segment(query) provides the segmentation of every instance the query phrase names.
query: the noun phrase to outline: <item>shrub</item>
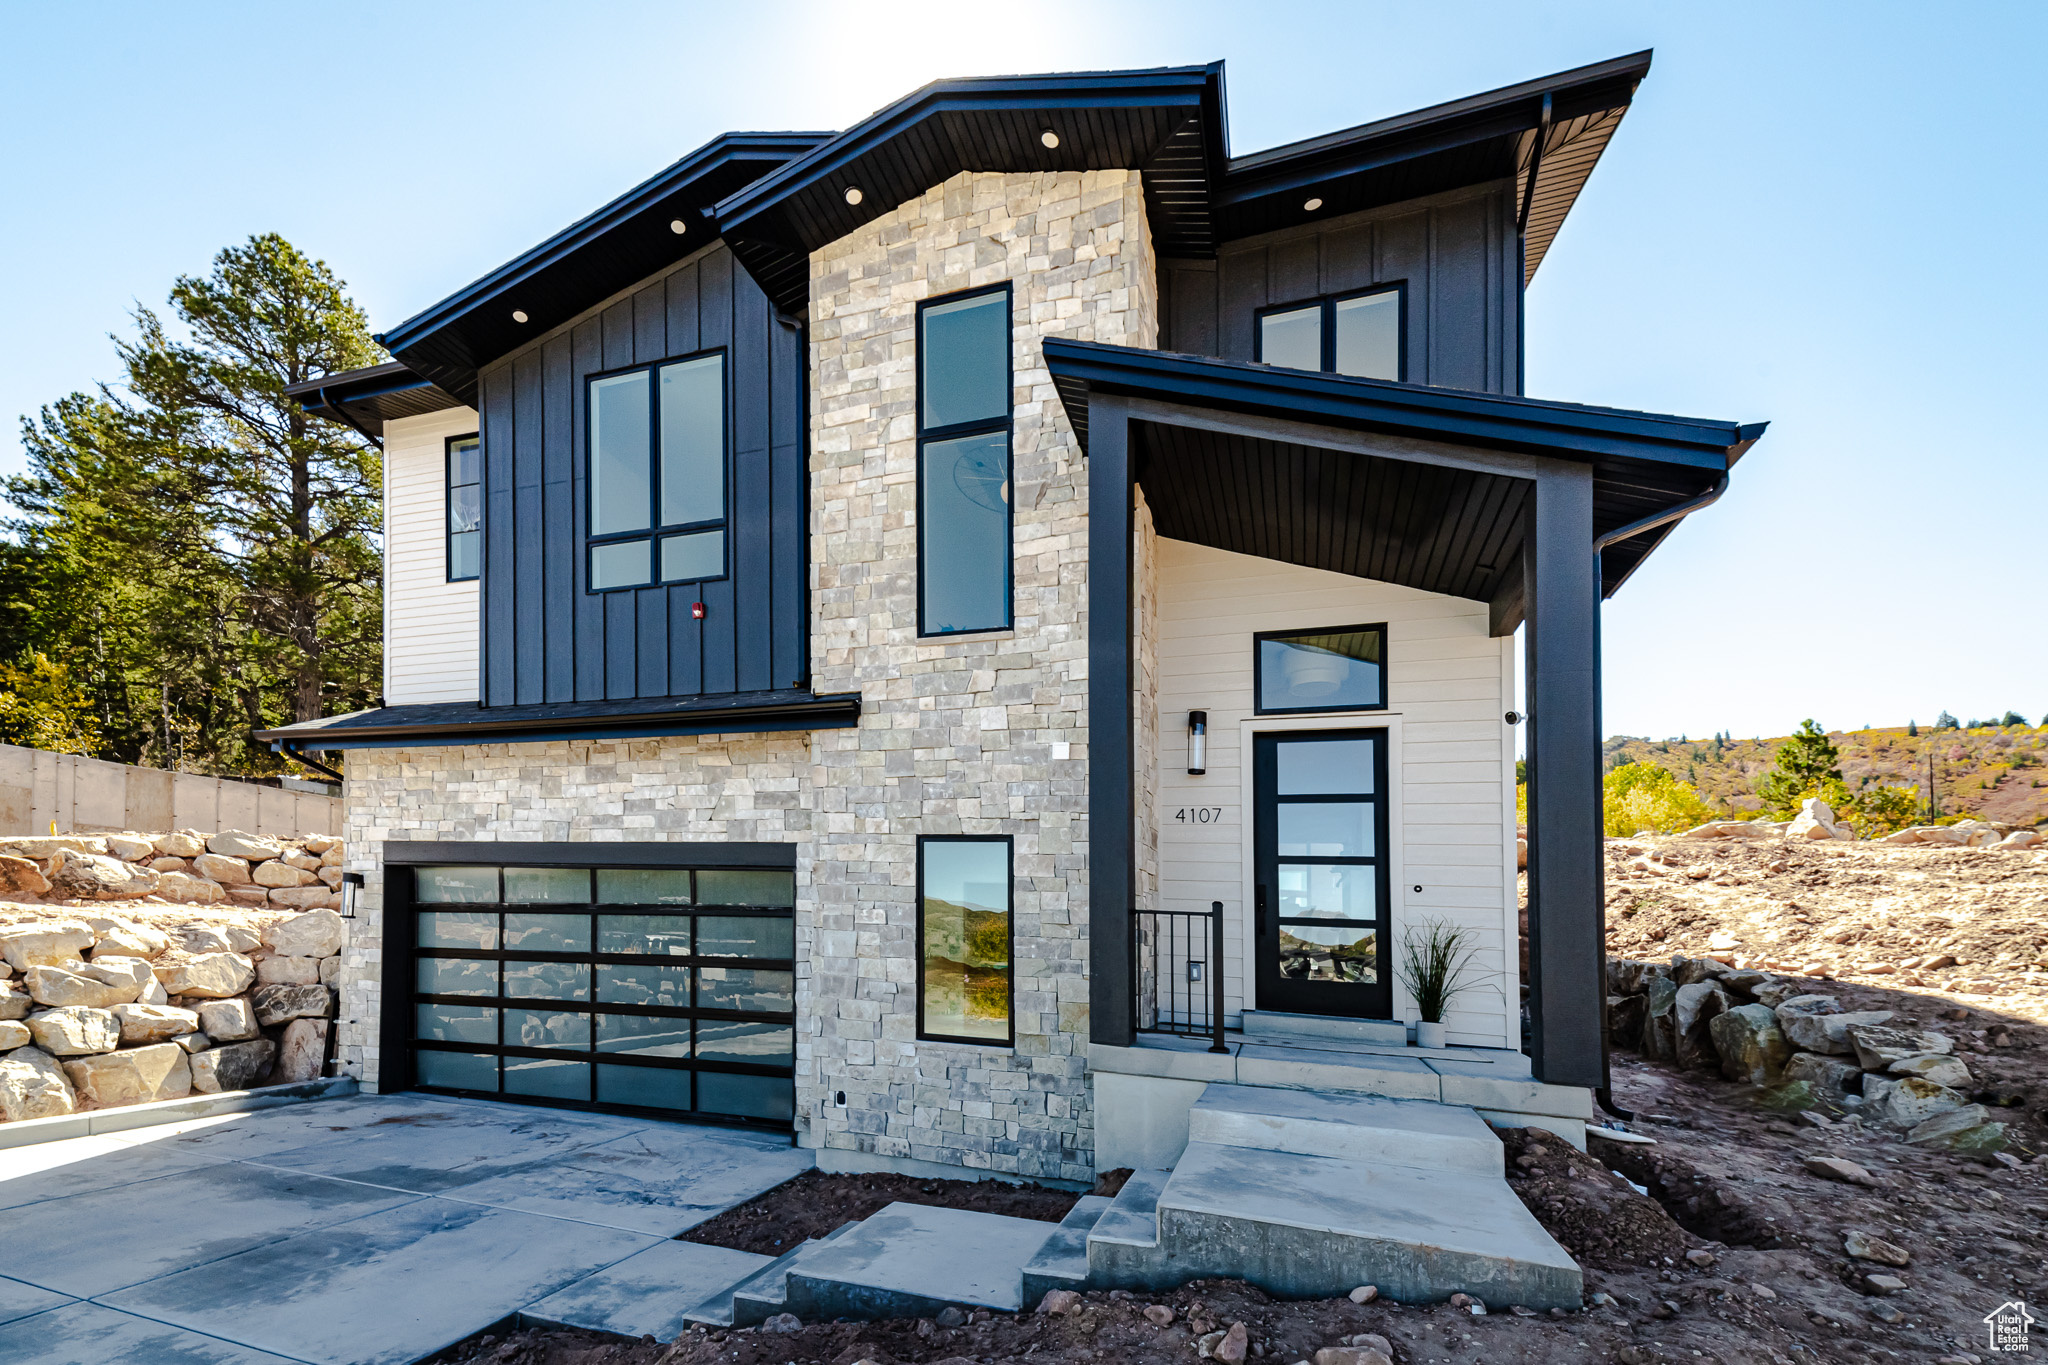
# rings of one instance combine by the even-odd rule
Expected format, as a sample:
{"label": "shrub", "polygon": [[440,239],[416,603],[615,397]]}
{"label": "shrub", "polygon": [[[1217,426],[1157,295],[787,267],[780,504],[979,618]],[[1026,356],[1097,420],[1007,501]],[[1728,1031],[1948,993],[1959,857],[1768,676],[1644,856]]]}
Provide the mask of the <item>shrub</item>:
{"label": "shrub", "polygon": [[1608,836],[1623,836],[1646,830],[1662,833],[1676,833],[1716,818],[1718,813],[1695,788],[1677,779],[1670,771],[1654,765],[1629,763],[1609,771],[1603,783],[1603,823]]}

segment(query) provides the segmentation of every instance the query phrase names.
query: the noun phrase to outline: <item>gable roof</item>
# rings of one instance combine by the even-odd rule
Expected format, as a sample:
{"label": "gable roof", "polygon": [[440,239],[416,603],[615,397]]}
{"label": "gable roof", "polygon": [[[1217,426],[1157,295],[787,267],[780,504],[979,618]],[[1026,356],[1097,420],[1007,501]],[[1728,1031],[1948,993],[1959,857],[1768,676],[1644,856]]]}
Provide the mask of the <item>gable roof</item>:
{"label": "gable roof", "polygon": [[[476,369],[711,240],[723,238],[779,309],[799,314],[808,300],[808,255],[963,171],[1139,170],[1156,251],[1162,257],[1205,257],[1227,241],[1307,221],[1512,177],[1525,233],[1524,279],[1533,275],[1651,64],[1642,52],[1240,157],[1229,156],[1223,65],[934,81],[841,132],[723,134],[580,221],[377,338],[400,362],[463,402],[474,403]],[[680,239],[669,229],[672,219],[688,225]]]}

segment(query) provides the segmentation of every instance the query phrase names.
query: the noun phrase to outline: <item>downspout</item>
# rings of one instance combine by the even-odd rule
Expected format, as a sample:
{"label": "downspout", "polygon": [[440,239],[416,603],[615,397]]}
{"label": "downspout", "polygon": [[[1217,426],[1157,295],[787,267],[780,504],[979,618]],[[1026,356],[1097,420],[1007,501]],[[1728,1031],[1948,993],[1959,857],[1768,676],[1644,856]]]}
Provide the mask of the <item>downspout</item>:
{"label": "downspout", "polygon": [[[1715,502],[1726,492],[1729,485],[1729,474],[1724,471],[1714,485],[1703,493],[1611,531],[1595,539],[1594,546],[1596,557],[1608,547],[1653,529],[1676,521]],[[1618,1106],[1612,1098],[1609,1058],[1609,1034],[1606,1007],[1607,988],[1604,978],[1605,970],[1603,961],[1603,980],[1601,988],[1601,1035],[1603,1084],[1594,1090],[1594,1097],[1602,1110],[1623,1122],[1633,1119],[1635,1114]]]}
{"label": "downspout", "polygon": [[381,451],[383,447],[382,440],[371,433],[338,403],[330,399],[327,387],[323,386],[317,391],[321,405]]}

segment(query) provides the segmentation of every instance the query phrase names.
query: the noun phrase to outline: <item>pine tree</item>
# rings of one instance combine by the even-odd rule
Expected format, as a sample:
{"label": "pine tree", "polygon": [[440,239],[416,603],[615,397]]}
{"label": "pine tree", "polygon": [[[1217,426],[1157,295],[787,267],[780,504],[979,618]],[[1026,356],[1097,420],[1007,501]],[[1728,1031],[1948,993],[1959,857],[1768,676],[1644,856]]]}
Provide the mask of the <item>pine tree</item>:
{"label": "pine tree", "polygon": [[1909,720],[1909,724],[1907,728],[1907,733],[1908,737],[1918,738],[1919,733],[1916,721]]}
{"label": "pine tree", "polygon": [[1841,788],[1843,781],[1839,765],[1840,753],[1822,729],[1809,717],[1776,752],[1775,767],[1757,783],[1756,793],[1777,818],[1789,818],[1806,798]]}

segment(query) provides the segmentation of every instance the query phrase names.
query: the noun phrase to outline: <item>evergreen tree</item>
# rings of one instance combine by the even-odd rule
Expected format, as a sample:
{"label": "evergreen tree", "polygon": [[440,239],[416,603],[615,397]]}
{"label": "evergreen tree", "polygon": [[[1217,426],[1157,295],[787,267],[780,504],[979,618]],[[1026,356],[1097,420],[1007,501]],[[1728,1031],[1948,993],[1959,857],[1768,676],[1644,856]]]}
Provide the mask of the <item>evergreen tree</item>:
{"label": "evergreen tree", "polygon": [[1919,733],[1916,721],[1909,720],[1909,724],[1907,728],[1907,736],[1917,738]]}
{"label": "evergreen tree", "polygon": [[1822,729],[1809,717],[1776,752],[1774,769],[1758,781],[1756,793],[1777,818],[1788,818],[1806,798],[1841,789],[1843,784],[1839,752]]}

